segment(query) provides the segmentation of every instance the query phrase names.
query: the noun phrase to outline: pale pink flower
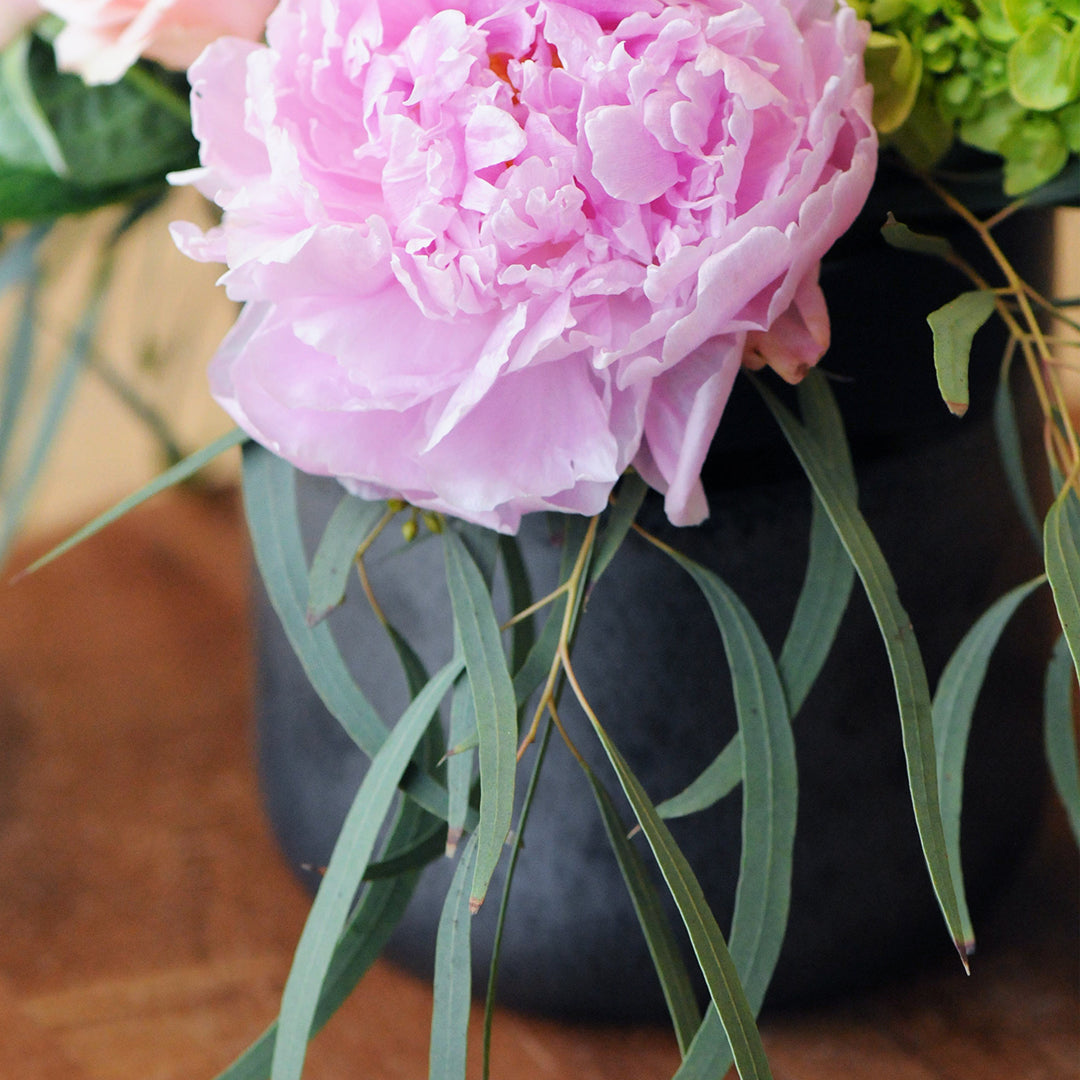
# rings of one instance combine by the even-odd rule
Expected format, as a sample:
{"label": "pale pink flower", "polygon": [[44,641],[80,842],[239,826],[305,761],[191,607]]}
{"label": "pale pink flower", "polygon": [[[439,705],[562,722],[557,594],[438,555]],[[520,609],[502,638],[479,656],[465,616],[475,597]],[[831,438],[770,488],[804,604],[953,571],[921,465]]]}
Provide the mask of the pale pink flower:
{"label": "pale pink flower", "polygon": [[5,47],[27,26],[40,16],[42,9],[37,0],[0,0],[0,50]]}
{"label": "pale pink flower", "polygon": [[186,69],[210,42],[224,35],[234,35],[250,40],[261,39],[267,18],[277,0],[40,0],[41,7],[63,18],[66,24],[54,42],[59,67],[78,73],[88,84],[115,83],[141,55],[177,70]]}
{"label": "pale pink flower", "polygon": [[205,234],[187,224],[173,226],[178,245],[193,258],[227,263],[226,291],[248,304],[211,365],[212,391],[236,421],[262,443],[308,472],[337,476],[352,491],[368,497],[400,496],[415,504],[512,532],[525,512],[549,509],[595,514],[631,463],[661,492],[671,521],[695,524],[708,514],[698,475],[747,348],[795,379],[820,357],[829,336],[817,278],[820,258],[856,217],[872,182],[877,152],[861,58],[868,29],[835,0],[456,0],[285,0],[269,20],[268,48],[226,39],[211,46],[189,72],[203,167],[184,177],[224,208],[223,224]]}

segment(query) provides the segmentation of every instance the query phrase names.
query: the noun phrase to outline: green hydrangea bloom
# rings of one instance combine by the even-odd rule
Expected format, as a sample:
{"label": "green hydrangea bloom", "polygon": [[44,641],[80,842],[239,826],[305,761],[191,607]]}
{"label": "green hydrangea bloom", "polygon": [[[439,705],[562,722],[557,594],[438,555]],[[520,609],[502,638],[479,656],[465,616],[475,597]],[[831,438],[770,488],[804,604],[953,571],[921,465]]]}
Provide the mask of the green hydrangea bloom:
{"label": "green hydrangea bloom", "polygon": [[1080,0],[853,0],[855,8],[874,28],[867,52],[867,74],[876,87],[875,121],[881,134],[914,164],[932,167],[957,142],[1002,156],[1006,194],[1022,194],[1054,178],[1080,148]]}

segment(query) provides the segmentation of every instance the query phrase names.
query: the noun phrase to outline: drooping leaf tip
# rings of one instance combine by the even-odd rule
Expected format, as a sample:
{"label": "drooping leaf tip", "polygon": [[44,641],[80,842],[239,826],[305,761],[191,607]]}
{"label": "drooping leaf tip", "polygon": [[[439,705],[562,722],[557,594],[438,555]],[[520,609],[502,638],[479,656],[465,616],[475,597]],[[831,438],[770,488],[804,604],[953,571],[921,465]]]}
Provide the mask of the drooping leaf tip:
{"label": "drooping leaf tip", "polygon": [[954,943],[956,947],[966,975],[971,976],[971,969],[970,958],[975,954],[976,946],[974,939],[969,938],[967,939],[956,939]]}
{"label": "drooping leaf tip", "polygon": [[448,828],[447,833],[445,851],[445,857],[451,859],[455,856],[463,831],[460,827]]}
{"label": "drooping leaf tip", "polygon": [[945,401],[949,410],[954,416],[963,417],[969,409],[969,402]]}
{"label": "drooping leaf tip", "polygon": [[334,608],[326,606],[310,606],[306,609],[305,616],[305,622],[309,628],[313,628],[325,619]]}

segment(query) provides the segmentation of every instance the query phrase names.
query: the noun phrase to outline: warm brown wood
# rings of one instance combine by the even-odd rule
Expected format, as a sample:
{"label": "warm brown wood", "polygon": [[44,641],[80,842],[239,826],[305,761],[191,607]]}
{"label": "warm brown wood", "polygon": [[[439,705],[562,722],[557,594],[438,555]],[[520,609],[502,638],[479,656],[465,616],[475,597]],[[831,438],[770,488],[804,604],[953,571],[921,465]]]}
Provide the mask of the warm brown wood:
{"label": "warm brown wood", "polygon": [[[280,857],[261,817],[250,753],[251,665],[246,603],[247,556],[235,498],[170,495],[134,514],[44,571],[3,589],[0,614],[0,1080],[209,1080],[271,1020],[308,901]],[[1041,846],[1000,912],[981,928],[982,947],[969,980],[952,960],[916,978],[822,1011],[770,1019],[764,1031],[778,1080],[1069,1080],[1080,1076],[1076,857],[1058,814],[1051,813]],[[312,1048],[310,1080],[420,1078],[426,1075],[427,987],[381,965]],[[495,1033],[495,1075],[498,1080],[659,1080],[669,1075],[678,1057],[667,1032],[578,1029],[505,1014]]]}

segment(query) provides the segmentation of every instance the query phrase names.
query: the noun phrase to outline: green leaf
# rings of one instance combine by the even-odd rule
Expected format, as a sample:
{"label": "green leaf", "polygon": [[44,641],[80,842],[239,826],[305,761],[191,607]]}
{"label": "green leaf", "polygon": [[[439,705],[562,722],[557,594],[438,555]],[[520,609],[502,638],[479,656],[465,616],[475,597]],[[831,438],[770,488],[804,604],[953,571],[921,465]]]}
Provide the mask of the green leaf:
{"label": "green leaf", "polygon": [[1078,759],[1073,702],[1074,673],[1067,642],[1063,636],[1057,640],[1053,655],[1047,669],[1044,688],[1044,731],[1046,754],[1055,788],[1065,808],[1074,838],[1080,845],[1080,763]]}
{"label": "green leaf", "polygon": [[[1069,153],[1063,130],[1052,116],[1029,115],[1024,122],[1011,128],[998,149],[1005,158],[1003,186],[1004,193],[1009,196],[1027,195],[1038,188],[1041,192],[1050,190],[1047,186],[1069,163]],[[1061,197],[1062,201],[1076,201],[1076,171],[1063,177],[1065,193]]]}
{"label": "green leaf", "polygon": [[410,697],[414,697],[428,680],[429,676],[424,664],[410,644],[393,625],[387,622],[383,624],[385,630],[397,655],[405,676],[406,684]]}
{"label": "green leaf", "polygon": [[670,832],[629,767],[596,718],[591,715],[590,720],[616,773],[681,915],[718,1016],[731,1048],[736,1067],[742,1080],[761,1080],[772,1075],[755,1023],[753,1011],[740,982],[738,973],[723,937],[697,880]]}
{"label": "green leaf", "polygon": [[527,783],[518,818],[516,833],[509,858],[500,899],[493,941],[484,1008],[482,1072],[483,1080],[488,1080],[490,1073],[491,1042],[493,1030],[496,994],[502,942],[509,905],[509,899],[529,817],[554,726],[549,718],[535,747],[533,766]]}
{"label": "green leaf", "polygon": [[446,854],[453,857],[465,828],[470,799],[475,754],[471,748],[460,748],[465,741],[474,735],[478,738],[474,698],[467,682],[461,681],[455,688],[452,702],[448,744],[454,751],[448,758],[446,763],[449,804],[447,823]]}
{"label": "green leaf", "polygon": [[[900,603],[895,583],[877,542],[850,495],[837,482],[820,445],[763,384],[755,378],[754,382],[793,448],[855,566],[877,620],[888,655],[897,698],[910,789],[919,833],[932,884],[951,934],[964,963],[974,944],[963,936],[956,895],[953,888],[939,806],[930,694],[926,673],[910,619]],[[822,380],[817,371],[806,377]]]}
{"label": "green leaf", "polygon": [[893,214],[889,211],[886,223],[881,230],[883,238],[892,246],[897,249],[924,255],[929,255],[948,261],[954,260],[954,251],[948,240],[935,236],[917,233],[904,224],[896,220]]}
{"label": "green leaf", "polygon": [[478,850],[470,905],[475,912],[481,905],[510,828],[516,771],[517,705],[501,642],[499,627],[490,596],[480,572],[459,537],[450,529],[443,534],[447,577],[456,634],[461,644],[474,701],[479,742],[479,767],[481,786]]}
{"label": "green leaf", "polygon": [[1065,486],[1051,506],[1044,522],[1044,547],[1046,571],[1051,586],[1060,624],[1075,665],[1080,671],[1080,532],[1077,527],[1080,514],[1080,499],[1072,486]]}
{"label": "green leaf", "polygon": [[243,465],[244,504],[256,562],[269,598],[287,636],[311,684],[327,708],[366,756],[373,757],[383,744],[387,733],[386,726],[357,686],[343,660],[327,624],[309,625],[306,616],[308,604],[308,572],[295,499],[295,473],[292,466],[255,442],[244,448]]}
{"label": "green leaf", "polygon": [[1015,100],[1025,107],[1042,112],[1050,111],[1066,105],[1076,96],[1075,54],[1076,40],[1051,15],[1047,14],[1033,21],[1009,49],[1006,62],[1010,90]]}
{"label": "green leaf", "polygon": [[975,334],[989,318],[996,306],[996,298],[993,292],[986,290],[964,292],[930,314],[926,319],[933,333],[934,357],[939,389],[948,408],[955,416],[963,416],[969,407],[968,370],[972,342]]}
{"label": "green leaf", "polygon": [[1003,630],[1022,601],[1047,580],[1043,574],[1015,588],[995,602],[968,631],[943,671],[932,704],[935,743],[937,748],[938,787],[945,838],[965,939],[974,939],[974,933],[967,905],[962,872],[960,833],[963,787],[963,772],[973,711],[984,681],[990,658]]}
{"label": "green leaf", "polygon": [[4,367],[3,386],[0,392],[0,483],[7,487],[8,458],[15,430],[23,413],[34,359],[37,315],[37,303],[41,274],[37,259],[38,249],[50,230],[40,227],[30,231],[7,246],[0,254],[0,293],[9,288],[22,287],[23,293]]}
{"label": "green leaf", "polygon": [[[817,496],[814,494],[807,570],[791,623],[777,665],[791,717],[795,718],[827,657],[849,599],[854,579],[854,568]],[[841,418],[831,394],[824,392],[818,380],[804,380],[799,387],[800,402],[809,431],[820,440],[837,483],[856,499],[856,480]],[[707,768],[683,791],[658,805],[658,812],[666,819],[682,816],[708,808],[731,792],[742,780],[741,737],[737,734]]]}
{"label": "green leaf", "polygon": [[461,540],[480,573],[482,580],[487,591],[491,591],[499,555],[499,534],[489,529],[468,522],[456,521],[451,526]]}
{"label": "green leaf", "polygon": [[652,880],[639,853],[630,840],[609,794],[586,763],[581,762],[594,794],[608,838],[634,907],[664,995],[680,1051],[685,1056],[702,1020],[694,991],[679,948]]}
{"label": "green leaf", "polygon": [[1024,465],[1022,445],[1008,373],[1003,371],[995,392],[993,418],[999,453],[1006,479],[1018,511],[1037,548],[1042,546],[1042,532]]}
{"label": "green leaf", "polygon": [[39,171],[48,171],[59,177],[68,176],[69,168],[57,139],[35,95],[30,76],[30,56],[31,36],[28,32],[19,36],[0,56],[0,158],[11,164]]}
{"label": "green leaf", "polygon": [[66,353],[49,389],[45,405],[26,460],[10,489],[4,492],[3,510],[0,516],[0,556],[7,552],[23,522],[38,481],[57,439],[59,430],[70,406],[80,377],[86,368],[102,313],[112,265],[111,258],[104,256],[91,295],[77,322]]}
{"label": "green leaf", "polygon": [[371,535],[386,511],[385,502],[371,502],[346,494],[335,509],[328,522],[313,559],[309,579],[309,597],[306,617],[309,625],[315,625],[344,601],[349,574],[353,567],[358,550]]}
{"label": "green leaf", "polygon": [[461,660],[457,656],[437,673],[404,713],[373,758],[349,810],[302,933],[282,997],[281,1011],[271,1073],[272,1080],[299,1080],[322,989],[356,893],[405,770],[439,704],[461,670]]}
{"label": "green leaf", "polygon": [[[58,73],[50,45],[36,38],[31,41],[25,64],[25,84],[0,77],[0,124],[0,221],[48,219],[64,213],[81,211],[166,188],[165,173],[198,165],[198,150],[180,94],[185,86],[184,77],[138,65],[116,84],[89,87],[75,75]],[[27,126],[33,114],[40,120],[32,136]],[[33,105],[29,109],[23,98],[28,84]],[[27,139],[36,140],[37,154],[29,153]],[[51,140],[56,146],[48,151],[43,149]]]}
{"label": "green leaf", "polygon": [[[743,789],[742,850],[734,913],[731,925],[731,956],[739,972],[748,1004],[755,1014],[759,1010],[781,952],[791,898],[792,870],[798,790],[795,751],[784,688],[767,646],[751,616],[735,594],[713,572],[672,551],[672,556],[695,580],[705,596],[724,641],[739,720]],[[716,1010],[710,1009],[676,1077],[680,1078],[722,1076],[731,1062],[719,1032],[723,1023]]]}
{"label": "green leaf", "polygon": [[[381,952],[404,912],[420,876],[416,869],[371,883],[363,892],[337,944],[321,991],[311,1031],[316,1034],[338,1010]],[[217,1080],[265,1080],[269,1077],[278,1025],[276,1020],[232,1065],[219,1075]],[[402,804],[383,851],[389,856],[391,852],[401,852],[421,842],[432,818],[415,803],[405,800]],[[386,864],[389,858],[381,864],[371,863],[369,873],[377,866]],[[434,855],[442,852],[440,844]]]}
{"label": "green leaf", "polygon": [[910,114],[903,126],[890,137],[889,141],[904,158],[918,169],[929,170],[935,167],[955,143],[954,123],[940,112],[932,84],[926,79],[920,87]]}
{"label": "green leaf", "polygon": [[[822,668],[834,641],[854,584],[854,568],[818,496],[814,493],[807,570],[790,626],[781,650],[778,666],[791,718],[796,716]],[[857,501],[857,482],[841,414],[824,380],[815,379],[801,382],[798,389],[799,404],[807,430],[823,449],[827,466],[837,485],[852,502]]]}
{"label": "green leaf", "polygon": [[433,983],[434,1000],[429,1055],[429,1080],[466,1080],[467,1048],[471,1000],[471,916],[469,906],[469,886],[474,872],[477,849],[477,835],[473,834],[466,845],[452,879],[438,924]]}
{"label": "green leaf", "polygon": [[[527,610],[534,602],[527,569],[517,540],[514,536],[500,535],[499,540],[499,551],[503,564],[508,591],[511,613]],[[511,629],[510,666],[512,672],[519,671],[535,642],[535,618],[530,616],[514,623]]]}
{"label": "green leaf", "polygon": [[[370,757],[380,750],[388,729],[355,682],[326,623],[311,627],[306,621],[308,572],[295,499],[295,473],[292,466],[256,443],[245,445],[243,464],[243,489],[245,509],[256,562],[272,605],[314,691],[360,749]],[[421,769],[409,769],[402,790],[431,813],[445,820],[449,808],[446,788]],[[404,665],[407,679],[412,687],[423,672],[423,667],[396,633],[386,627]]]}
{"label": "green leaf", "polygon": [[669,820],[700,812],[710,807],[734,791],[742,781],[742,741],[737,733],[698,776],[680,792],[657,804],[657,812],[665,819]]}
{"label": "green leaf", "polygon": [[406,846],[398,847],[378,860],[370,863],[364,875],[364,881],[374,882],[396,877],[406,873],[421,869],[445,854],[447,826],[445,822],[427,813],[414,800],[405,800],[405,805],[423,812],[429,823],[425,832],[414,839]]}
{"label": "green leaf", "polygon": [[789,909],[798,788],[795,750],[784,689],[767,645],[746,607],[717,575],[679,554],[671,553],[676,562],[691,575],[703,592],[722,635],[734,691],[742,749],[743,796],[741,861],[729,947],[751,1008],[756,1013],[762,1003],[782,946]]}
{"label": "green leaf", "polygon": [[871,34],[865,53],[866,77],[874,85],[873,122],[876,129],[883,135],[896,131],[910,115],[922,80],[923,55],[921,50],[913,47],[909,39],[899,31],[888,35],[874,30]]}
{"label": "green leaf", "polygon": [[[326,623],[309,626],[306,619],[308,574],[295,497],[295,472],[291,465],[254,442],[244,448],[243,469],[244,504],[257,566],[272,605],[314,691],[357,746],[370,757],[380,750],[388,730],[353,678]],[[448,809],[446,789],[425,771],[409,769],[402,790],[431,813],[445,820]],[[423,666],[391,627],[385,628],[398,650],[411,688],[423,674]]]}
{"label": "green leaf", "polygon": [[37,571],[155,495],[190,478],[222,453],[247,441],[247,435],[239,429],[234,429],[207,446],[165,471],[138,491],[125,498],[103,513],[30,565],[19,576]]}
{"label": "green leaf", "polygon": [[1028,26],[1043,15],[1047,8],[1046,0],[1002,0],[1002,8],[1006,18],[1015,31],[1022,33]]}
{"label": "green leaf", "polygon": [[610,514],[596,546],[590,571],[589,587],[594,586],[610,563],[630,530],[643,503],[648,487],[644,480],[635,472],[629,472],[623,476],[616,490]]}

